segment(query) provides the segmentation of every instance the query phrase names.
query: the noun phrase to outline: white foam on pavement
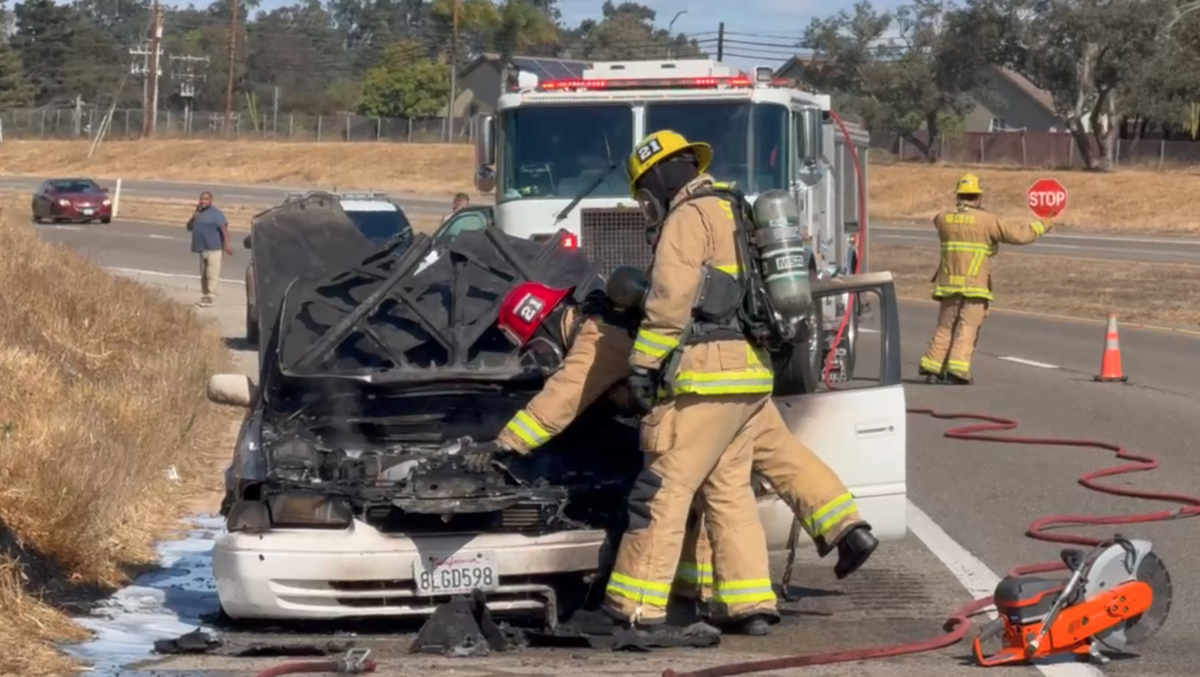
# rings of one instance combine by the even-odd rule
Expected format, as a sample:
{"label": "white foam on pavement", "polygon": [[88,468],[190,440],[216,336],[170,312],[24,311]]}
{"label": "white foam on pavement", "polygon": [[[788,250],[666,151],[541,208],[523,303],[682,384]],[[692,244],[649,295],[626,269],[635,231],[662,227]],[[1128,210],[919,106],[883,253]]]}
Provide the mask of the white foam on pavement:
{"label": "white foam on pavement", "polygon": [[74,619],[95,634],[93,638],[82,643],[62,646],[65,652],[93,665],[91,675],[116,675],[128,664],[151,657],[155,640],[173,638],[201,627],[201,616],[218,612],[219,605],[211,568],[211,552],[214,539],[223,528],[224,518],[211,515],[190,518],[187,523],[194,527],[183,539],[160,542],[156,548],[160,561],[160,568],[140,576],[130,585],[117,591],[88,615]]}

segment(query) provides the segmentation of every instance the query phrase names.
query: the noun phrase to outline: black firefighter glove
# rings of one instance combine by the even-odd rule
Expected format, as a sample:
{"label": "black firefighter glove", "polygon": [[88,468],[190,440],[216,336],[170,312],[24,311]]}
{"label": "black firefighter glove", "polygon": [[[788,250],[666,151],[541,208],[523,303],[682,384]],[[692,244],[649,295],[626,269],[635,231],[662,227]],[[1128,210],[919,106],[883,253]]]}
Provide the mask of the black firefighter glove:
{"label": "black firefighter glove", "polygon": [[657,391],[659,384],[659,372],[642,367],[634,367],[628,379],[628,383],[634,400],[640,410],[639,415],[643,415],[651,410],[657,402]]}
{"label": "black firefighter glove", "polygon": [[464,465],[469,471],[482,473],[492,469],[493,462],[513,453],[496,439],[471,446],[464,454]]}

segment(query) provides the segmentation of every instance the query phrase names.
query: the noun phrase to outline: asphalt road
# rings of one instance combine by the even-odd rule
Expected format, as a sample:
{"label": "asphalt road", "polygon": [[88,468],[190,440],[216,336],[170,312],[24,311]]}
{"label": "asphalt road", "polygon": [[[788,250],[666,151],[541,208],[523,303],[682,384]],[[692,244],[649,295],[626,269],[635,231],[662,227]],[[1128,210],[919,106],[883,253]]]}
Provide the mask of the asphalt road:
{"label": "asphalt road", "polygon": [[[1040,516],[1057,513],[1117,514],[1160,508],[1155,504],[1099,496],[1076,484],[1078,474],[1115,463],[1102,452],[1081,449],[999,445],[945,440],[941,435],[951,424],[913,416],[908,427],[910,538],[880,550],[865,571],[843,583],[832,580],[827,563],[805,560],[796,579],[810,595],[790,610],[787,623],[768,641],[731,640],[718,651],[668,652],[635,658],[574,652],[524,654],[472,662],[404,656],[394,637],[362,636],[386,663],[379,674],[404,675],[451,669],[477,675],[577,674],[655,674],[669,664],[698,668],[754,654],[761,656],[907,641],[938,632],[945,611],[974,594],[982,594],[1012,565],[1056,558],[1059,546],[1024,539],[1026,525]],[[1103,345],[1104,325],[995,311],[984,327],[974,365],[977,385],[967,388],[922,385],[916,379],[916,365],[934,323],[935,307],[922,302],[901,303],[901,339],[909,405],[947,412],[977,412],[1018,419],[1022,435],[1099,439],[1129,445],[1161,459],[1161,471],[1113,480],[1114,484],[1200,492],[1200,465],[1194,461],[1194,413],[1200,406],[1200,336],[1124,327],[1120,338],[1128,384],[1093,383]],[[1093,675],[1152,677],[1194,675],[1194,639],[1200,631],[1200,520],[1122,527],[1123,534],[1152,540],[1175,579],[1171,620],[1153,641],[1135,648],[1142,654],[1098,668],[1071,665],[1042,668],[1040,673],[1062,677]],[[101,228],[42,227],[45,238],[75,247],[109,267],[153,272],[140,279],[169,287],[184,301],[195,298],[195,262],[181,234],[117,223]],[[964,663],[966,644],[936,653],[864,666],[852,665],[821,671],[825,675],[965,675],[979,670]],[[241,270],[248,252],[238,249],[221,275],[232,282],[213,309],[200,311],[217,317],[230,337],[241,336]],[[144,668],[161,674],[194,669],[206,674],[246,675],[265,664],[238,659],[203,657],[159,660]],[[864,333],[858,376],[869,375],[878,334]],[[1040,674],[1023,667],[1013,675]]]}
{"label": "asphalt road", "polygon": [[[1099,235],[1079,233],[1052,233],[1037,242],[1021,249],[1021,253],[1127,261],[1200,265],[1200,238],[1182,238],[1122,233]],[[198,182],[189,183],[158,181],[129,180],[122,182],[122,195],[134,198],[191,201],[203,190],[212,190],[216,204],[268,205],[282,200],[287,194],[304,188],[260,185],[229,185]],[[872,224],[871,234],[877,242],[912,245],[933,245],[937,240],[931,229],[916,225]],[[415,215],[444,215],[449,209],[451,197],[392,193],[405,210]],[[34,191],[44,177],[0,177],[0,190]],[[101,184],[111,188],[116,182],[101,179]]]}

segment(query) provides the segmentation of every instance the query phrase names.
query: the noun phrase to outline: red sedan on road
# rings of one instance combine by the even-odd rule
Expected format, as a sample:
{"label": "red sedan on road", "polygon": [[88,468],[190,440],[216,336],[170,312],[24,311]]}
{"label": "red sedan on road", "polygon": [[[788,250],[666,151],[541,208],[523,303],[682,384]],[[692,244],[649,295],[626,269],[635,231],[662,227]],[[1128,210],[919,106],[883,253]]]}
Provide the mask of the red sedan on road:
{"label": "red sedan on road", "polygon": [[87,223],[96,220],[106,224],[111,222],[112,214],[112,204],[107,190],[90,179],[80,178],[67,179],[52,179],[45,181],[34,195],[32,201],[32,217],[35,222],[41,223],[47,220],[55,222],[66,221]]}

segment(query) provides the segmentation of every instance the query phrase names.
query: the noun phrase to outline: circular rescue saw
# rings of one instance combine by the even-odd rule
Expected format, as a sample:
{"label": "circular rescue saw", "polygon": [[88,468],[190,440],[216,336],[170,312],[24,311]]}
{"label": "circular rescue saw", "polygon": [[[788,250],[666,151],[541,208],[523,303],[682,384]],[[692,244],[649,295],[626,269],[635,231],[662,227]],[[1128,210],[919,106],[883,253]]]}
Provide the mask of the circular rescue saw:
{"label": "circular rescue saw", "polygon": [[[1151,543],[1143,540],[1128,540],[1118,536],[1099,545],[1088,553],[1072,549],[1062,550],[1062,559],[1072,574],[1066,581],[1035,576],[1008,576],[999,583],[994,594],[994,602],[999,618],[984,628],[972,645],[978,665],[989,666],[1026,662],[1055,655],[1073,654],[1103,663],[1108,661],[1101,651],[1119,652],[1154,635],[1167,620],[1172,600],[1172,583],[1166,567],[1151,549]],[[1000,636],[1004,648],[993,655],[984,656],[980,641]]]}

